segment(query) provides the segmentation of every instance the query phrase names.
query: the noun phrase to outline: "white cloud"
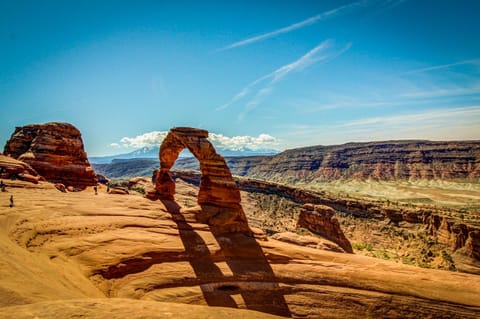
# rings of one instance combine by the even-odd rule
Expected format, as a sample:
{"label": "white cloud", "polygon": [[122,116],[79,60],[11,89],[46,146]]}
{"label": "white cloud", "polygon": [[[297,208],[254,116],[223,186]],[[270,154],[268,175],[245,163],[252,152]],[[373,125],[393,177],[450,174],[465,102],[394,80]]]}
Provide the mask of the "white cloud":
{"label": "white cloud", "polygon": [[122,146],[126,147],[139,148],[147,146],[151,146],[160,145],[160,144],[169,132],[163,131],[153,131],[134,137],[123,137],[120,141]]}
{"label": "white cloud", "polygon": [[209,139],[217,149],[222,150],[230,150],[239,151],[247,149],[255,150],[268,149],[278,149],[279,145],[279,141],[274,137],[270,135],[266,134],[261,134],[257,136],[238,136],[228,137],[221,134],[209,133]]}
{"label": "white cloud", "polygon": [[286,33],[308,26],[316,23],[322,20],[338,15],[342,13],[347,12],[355,8],[360,7],[366,6],[375,1],[367,0],[360,1],[345,5],[316,15],[301,21],[279,29],[266,33],[239,41],[223,47],[220,51],[225,50],[234,49],[232,48],[240,47],[276,36],[280,34]]}
{"label": "white cloud", "polygon": [[120,147],[120,144],[116,143],[111,143],[110,146],[112,147],[116,147],[114,148]]}
{"label": "white cloud", "polygon": [[[218,150],[224,150],[241,151],[246,149],[255,150],[260,150],[271,149],[278,150],[280,144],[278,139],[268,134],[263,133],[257,136],[237,136],[229,137],[222,134],[209,133],[209,139]],[[166,131],[154,131],[133,137],[123,137],[120,141],[120,143],[110,143],[111,146],[131,148],[152,147],[160,145],[169,132]]]}

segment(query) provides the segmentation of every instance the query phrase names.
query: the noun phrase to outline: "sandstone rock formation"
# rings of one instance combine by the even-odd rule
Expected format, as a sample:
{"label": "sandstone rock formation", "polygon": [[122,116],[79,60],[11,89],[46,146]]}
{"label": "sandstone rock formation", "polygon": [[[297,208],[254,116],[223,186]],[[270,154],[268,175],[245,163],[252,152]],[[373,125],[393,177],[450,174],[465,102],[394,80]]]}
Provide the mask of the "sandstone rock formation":
{"label": "sandstone rock formation", "polygon": [[[300,204],[311,203],[317,205],[325,205],[330,207],[346,216],[351,216],[360,221],[368,221],[376,225],[390,225],[402,232],[402,227],[417,227],[419,232],[426,232],[435,242],[439,249],[444,249],[448,252],[453,253],[457,270],[480,274],[480,229],[478,223],[460,219],[461,212],[450,209],[446,210],[429,206],[412,207],[407,205],[389,205],[384,203],[351,198],[339,197],[331,194],[318,192],[293,186],[243,177],[234,177],[240,190],[253,194],[258,193],[268,197],[273,196],[285,199],[294,203]],[[194,185],[199,185],[200,176],[198,172],[190,171],[174,171],[175,178],[183,180]],[[283,232],[291,229],[285,228],[277,231]],[[389,238],[388,232],[384,235]],[[379,230],[384,226],[378,226]],[[469,256],[465,259],[460,257]],[[456,215],[457,217],[447,217]]]}
{"label": "sandstone rock formation", "polygon": [[329,240],[324,240],[326,239],[320,237],[307,235],[302,235],[290,232],[283,232],[279,233],[276,233],[269,238],[280,241],[293,244],[300,246],[307,247],[329,251],[343,253],[346,251],[335,243]]}
{"label": "sandstone rock formation", "polygon": [[142,301],[123,298],[108,299],[104,298],[86,298],[82,299],[46,301],[33,304],[22,305],[10,307],[0,308],[0,319],[9,319],[56,318],[83,318],[106,319],[118,319],[122,318],[129,319],[176,319],[180,318],[197,319],[222,319],[226,318],[245,319],[281,319],[282,317],[267,314],[255,311],[240,309],[224,308],[195,305],[185,305],[180,303],[170,302]]}
{"label": "sandstone rock formation", "polygon": [[5,145],[4,154],[20,160],[30,165],[42,176],[48,181],[55,183],[61,183],[67,186],[73,186],[77,188],[83,188],[97,184],[96,175],[89,163],[84,147],[80,131],[72,125],[67,123],[53,123],[28,125],[21,127],[16,127],[15,131]]}
{"label": "sandstone rock formation", "polygon": [[119,187],[112,187],[114,188],[110,188],[109,192],[110,194],[125,195],[129,195],[129,191],[127,189]]}
{"label": "sandstone rock formation", "polygon": [[[325,318],[351,319],[364,318],[480,318],[480,276],[462,273],[420,268],[354,254],[338,253],[294,245],[272,239],[263,242],[239,233],[215,237],[206,225],[189,221],[182,208],[178,214],[173,214],[159,203],[146,200],[139,196],[110,196],[103,192],[96,196],[86,191],[65,196],[48,183],[34,184],[12,181],[27,184],[28,188],[15,188],[19,207],[0,210],[0,318],[126,318],[272,318],[272,314],[304,319]],[[10,194],[0,192],[0,203],[6,203]],[[177,183],[177,196],[184,191]]]}
{"label": "sandstone rock formation", "polygon": [[36,184],[39,181],[43,179],[31,166],[21,161],[15,159],[11,157],[3,155],[0,155],[0,179],[19,179],[31,182]]}
{"label": "sandstone rock formation", "polygon": [[[294,183],[298,182],[307,183],[318,181],[322,182],[341,179],[405,180],[410,179],[428,180],[433,179],[451,180],[459,179],[478,180],[480,176],[480,141],[435,142],[431,141],[388,141],[384,142],[350,143],[342,145],[324,146],[317,146],[288,150],[273,156],[252,156],[224,157],[233,175],[264,179],[272,181]],[[146,176],[150,174],[153,163],[149,158],[127,161],[115,161],[110,164],[95,164],[95,169],[111,177],[134,176]],[[198,170],[198,162],[191,158],[182,158],[175,162],[176,169]]]}
{"label": "sandstone rock formation", "polygon": [[208,140],[208,131],[184,127],[172,128],[162,143],[160,150],[160,166],[156,178],[155,191],[147,194],[148,198],[153,199],[174,200],[175,188],[175,183],[171,175],[170,170],[173,166],[181,151],[186,148],[197,158],[200,163],[201,176],[200,189],[198,195],[198,203],[201,207],[196,213],[199,221],[209,224],[214,232],[250,232],[246,217],[240,204],[241,200],[240,193],[227,165],[223,157],[217,154],[213,146]]}
{"label": "sandstone rock formation", "polygon": [[297,223],[297,227],[305,228],[331,241],[337,243],[345,252],[354,253],[351,245],[341,229],[338,221],[335,217],[335,211],[330,207],[323,205],[304,204]]}
{"label": "sandstone rock formation", "polygon": [[150,178],[142,177],[133,177],[128,180],[128,184],[127,185],[128,189],[136,188],[139,189],[143,189],[146,193],[147,189],[147,188],[151,188],[152,182]]}
{"label": "sandstone rock formation", "polygon": [[326,181],[342,179],[373,179],[377,180],[420,179],[457,179],[480,180],[480,141],[458,141],[444,142],[407,140],[405,141],[394,141],[359,143],[349,143],[341,145],[323,146],[316,146],[287,150],[274,156],[234,158],[228,160],[234,174],[264,179],[272,181],[294,183],[298,182],[307,183],[315,181]]}
{"label": "sandstone rock formation", "polygon": [[461,223],[452,218],[429,214],[423,214],[422,219],[423,219],[423,223],[427,225],[427,230],[429,234],[435,236],[439,242],[444,244],[454,252],[458,250],[470,257],[480,262],[480,228]]}
{"label": "sandstone rock formation", "polygon": [[59,183],[55,183],[57,184],[54,184],[55,188],[61,192],[66,193],[67,191],[67,190],[64,184]]}
{"label": "sandstone rock formation", "polygon": [[480,261],[480,229],[476,229],[469,232],[465,247],[466,247],[466,252],[472,257]]}
{"label": "sandstone rock formation", "polygon": [[109,184],[110,180],[103,175],[101,174],[96,173],[97,179],[100,184],[104,184],[105,185]]}

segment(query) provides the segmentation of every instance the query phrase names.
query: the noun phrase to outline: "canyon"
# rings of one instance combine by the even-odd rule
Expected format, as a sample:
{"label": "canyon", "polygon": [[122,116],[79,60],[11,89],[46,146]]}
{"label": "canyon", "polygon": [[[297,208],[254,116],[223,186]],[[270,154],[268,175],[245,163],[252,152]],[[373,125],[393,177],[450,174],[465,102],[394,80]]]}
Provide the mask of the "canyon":
{"label": "canyon", "polygon": [[[217,153],[204,130],[182,127],[172,128],[160,147],[159,161],[119,161],[103,166],[93,165],[100,177],[95,176],[84,151],[80,131],[65,122],[17,127],[0,158],[6,189],[0,196],[0,204],[14,195],[16,204],[0,209],[0,275],[0,318],[7,318],[14,312],[18,318],[90,316],[107,319],[113,311],[118,318],[162,317],[221,318],[228,316],[238,318],[348,318],[371,317],[406,318],[477,318],[480,312],[478,297],[480,290],[480,228],[474,206],[439,206],[423,202],[404,202],[325,190],[318,185],[353,181],[386,183],[417,180],[463,182],[473,186],[478,180],[478,142],[455,142],[399,141],[351,144],[290,150],[270,157],[224,158]],[[177,158],[182,149],[188,149],[196,158]],[[183,167],[200,169],[196,171],[178,169]]]}
{"label": "canyon", "polygon": [[[384,253],[384,246],[388,244],[388,249],[395,252],[404,241],[404,236],[408,237],[408,246],[413,242],[428,242],[428,245],[422,245],[420,249],[427,249],[426,255],[430,250],[436,250],[439,257],[447,252],[453,255],[457,270],[480,274],[480,258],[478,258],[478,251],[480,228],[480,219],[475,215],[465,217],[463,211],[452,209],[447,209],[429,205],[417,205],[397,204],[387,201],[379,201],[365,200],[348,197],[340,197],[335,194],[331,194],[278,183],[241,177],[235,177],[236,181],[240,190],[244,191],[244,197],[253,201],[252,207],[261,207],[247,217],[257,221],[256,226],[261,228],[270,233],[275,233],[288,231],[295,232],[297,227],[291,221],[301,220],[302,205],[307,204],[324,205],[335,210],[344,230],[348,233],[349,228],[357,229],[355,237],[353,233],[347,235],[351,241],[359,241],[358,235],[365,241],[376,241]],[[173,177],[198,186],[200,181],[199,172],[178,170],[174,172]],[[373,232],[378,236],[373,239],[366,235]],[[424,260],[422,253],[418,252],[417,259]],[[426,262],[421,263],[417,265],[433,267]],[[357,230],[368,224],[369,226],[362,231]]]}
{"label": "canyon", "polygon": [[264,157],[246,170],[247,176],[280,182],[289,183],[323,181],[343,179],[365,179],[369,178],[377,180],[422,179],[461,179],[478,180],[480,176],[480,141],[461,141],[443,142],[405,140],[407,141],[393,141],[358,143],[349,143],[341,145],[327,146],[317,146],[288,150],[270,157]]}
{"label": "canyon", "polygon": [[[234,175],[245,176],[290,184],[320,182],[343,179],[403,180],[414,179],[470,180],[477,181],[480,177],[480,141],[456,141],[446,142],[406,140],[402,141],[392,141],[357,143],[327,146],[315,146],[303,148],[291,149],[272,156],[248,156],[226,157],[227,163]],[[193,158],[180,158],[176,164],[176,168],[198,170],[198,162]],[[110,164],[96,164],[98,171],[109,168],[114,164],[132,165],[136,160],[118,160]],[[137,162],[138,168],[154,165],[155,161],[144,159],[145,163]],[[112,170],[110,174],[116,174]]]}
{"label": "canyon", "polygon": [[[272,156],[225,157],[233,175],[297,186],[315,191],[332,193],[342,197],[348,196],[366,200],[387,200],[394,202],[417,204],[429,204],[460,209],[476,212],[480,209],[480,180],[479,176],[480,158],[480,141],[439,142],[427,141],[386,141],[385,142],[353,143],[331,146],[318,146],[288,150]],[[153,168],[159,163],[146,158],[141,160],[117,160],[109,164],[93,164],[96,171],[112,178],[127,178],[137,176],[150,176]],[[178,158],[173,169],[199,170],[198,160],[191,158]]]}

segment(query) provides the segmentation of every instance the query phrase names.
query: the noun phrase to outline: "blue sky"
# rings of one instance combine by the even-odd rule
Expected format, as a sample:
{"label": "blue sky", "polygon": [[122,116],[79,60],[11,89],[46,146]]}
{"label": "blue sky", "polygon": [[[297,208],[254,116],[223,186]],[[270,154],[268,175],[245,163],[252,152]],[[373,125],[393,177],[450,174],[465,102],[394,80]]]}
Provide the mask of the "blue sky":
{"label": "blue sky", "polygon": [[206,129],[215,134],[211,137],[221,147],[275,148],[280,149],[311,145],[390,139],[430,139],[435,140],[480,139],[480,1],[365,0],[361,1],[44,1],[0,0],[0,145],[4,145],[15,126],[53,121],[68,121],[81,129],[88,155],[115,154],[158,143],[169,128],[176,126],[192,126]]}

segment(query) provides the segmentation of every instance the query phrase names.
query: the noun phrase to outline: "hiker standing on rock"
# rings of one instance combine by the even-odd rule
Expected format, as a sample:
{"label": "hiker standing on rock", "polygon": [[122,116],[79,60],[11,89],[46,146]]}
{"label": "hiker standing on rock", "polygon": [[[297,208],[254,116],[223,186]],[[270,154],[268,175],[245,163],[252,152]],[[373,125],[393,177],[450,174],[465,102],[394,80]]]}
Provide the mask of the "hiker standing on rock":
{"label": "hiker standing on rock", "polygon": [[97,186],[94,186],[94,189],[95,195],[99,195],[98,194]]}
{"label": "hiker standing on rock", "polygon": [[10,206],[9,204],[10,208],[12,208],[14,207],[14,199],[12,194],[10,197]]}

